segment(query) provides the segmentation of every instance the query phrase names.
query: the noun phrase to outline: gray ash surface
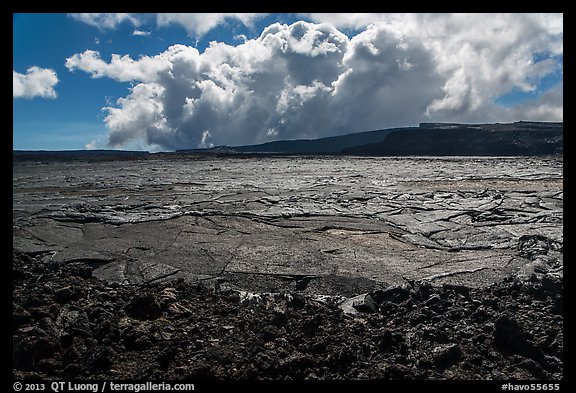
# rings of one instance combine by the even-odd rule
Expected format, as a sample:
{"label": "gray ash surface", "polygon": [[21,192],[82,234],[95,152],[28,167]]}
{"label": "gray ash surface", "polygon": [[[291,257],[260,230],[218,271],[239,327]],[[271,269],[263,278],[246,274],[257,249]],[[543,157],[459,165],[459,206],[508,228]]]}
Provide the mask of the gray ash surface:
{"label": "gray ash surface", "polygon": [[407,280],[425,280],[437,285],[448,283],[477,287],[499,281],[521,269],[531,270],[539,255],[554,259],[555,270],[562,270],[563,224],[563,157],[464,157],[428,158],[264,157],[230,158],[183,156],[152,156],[109,161],[16,161],[13,168],[13,236],[15,250],[52,263],[86,262],[95,267],[95,276],[111,282],[138,284],[182,278],[189,282],[224,279],[245,290],[275,292],[295,290],[297,281],[308,294],[339,294],[350,280],[364,288],[374,285],[402,284]]}

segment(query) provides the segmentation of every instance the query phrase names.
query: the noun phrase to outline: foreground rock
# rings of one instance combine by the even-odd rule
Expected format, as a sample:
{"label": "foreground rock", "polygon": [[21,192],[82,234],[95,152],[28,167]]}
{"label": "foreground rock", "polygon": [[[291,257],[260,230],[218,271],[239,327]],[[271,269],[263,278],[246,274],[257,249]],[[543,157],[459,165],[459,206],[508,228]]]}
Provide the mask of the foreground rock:
{"label": "foreground rock", "polygon": [[230,289],[223,285],[212,288],[177,280],[133,286],[110,283],[92,277],[90,268],[81,261],[62,265],[47,263],[15,251],[13,257],[14,296],[13,309],[13,377],[17,379],[51,378],[164,380],[199,379],[237,380],[256,379],[517,379],[561,380],[563,376],[563,278],[537,273],[528,278],[512,277],[482,288],[453,285],[433,286],[428,283],[416,282],[373,291],[350,302],[357,312],[354,316],[343,311],[337,304],[296,293],[251,295]]}

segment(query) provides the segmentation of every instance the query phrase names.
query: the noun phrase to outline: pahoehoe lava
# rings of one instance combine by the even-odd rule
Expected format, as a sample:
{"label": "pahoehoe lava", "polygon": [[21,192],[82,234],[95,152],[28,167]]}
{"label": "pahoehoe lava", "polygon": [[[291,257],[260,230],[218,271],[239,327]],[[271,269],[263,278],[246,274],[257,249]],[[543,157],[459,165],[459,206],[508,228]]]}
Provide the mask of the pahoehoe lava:
{"label": "pahoehoe lava", "polygon": [[97,160],[35,159],[13,161],[13,354],[15,378],[220,379],[563,379],[563,169],[561,156],[525,157],[391,157],[387,158],[335,157],[229,157],[157,154]]}

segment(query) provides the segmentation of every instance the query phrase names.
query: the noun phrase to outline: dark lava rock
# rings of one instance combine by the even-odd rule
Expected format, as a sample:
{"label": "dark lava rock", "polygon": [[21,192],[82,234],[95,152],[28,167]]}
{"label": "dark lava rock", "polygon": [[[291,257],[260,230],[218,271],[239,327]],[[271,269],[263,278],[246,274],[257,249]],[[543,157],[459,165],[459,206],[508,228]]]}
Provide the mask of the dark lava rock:
{"label": "dark lava rock", "polygon": [[423,329],[423,338],[428,339],[433,342],[440,343],[446,343],[449,341],[449,337],[447,333],[443,330],[435,327],[428,327]]}
{"label": "dark lava rock", "polygon": [[356,354],[352,351],[350,347],[344,346],[338,351],[329,355],[328,360],[334,366],[338,369],[344,369],[350,366],[353,362],[357,360]]}
{"label": "dark lava rock", "polygon": [[557,294],[561,294],[563,289],[563,284],[561,279],[559,278],[554,277],[550,275],[545,275],[542,277],[541,286],[542,284],[542,289],[547,292],[554,295]]}
{"label": "dark lava rock", "polygon": [[62,366],[61,362],[56,359],[52,358],[44,358],[46,359],[41,359],[38,361],[34,367],[35,370],[40,371],[46,373],[53,373],[55,372],[62,367]]}
{"label": "dark lava rock", "polygon": [[24,325],[32,322],[31,316],[29,312],[19,305],[17,305],[17,304],[13,306],[13,315],[12,319],[13,323],[13,330],[15,330]]}
{"label": "dark lava rock", "polygon": [[542,368],[538,363],[531,359],[523,359],[519,364],[518,362],[517,367],[521,368],[531,373],[534,378],[539,379],[547,379],[548,377],[548,373],[544,370]]}
{"label": "dark lava rock", "polygon": [[495,310],[499,310],[499,306],[498,299],[492,296],[487,296],[489,297],[484,297],[482,300],[482,304]]}
{"label": "dark lava rock", "polygon": [[276,327],[272,325],[268,325],[270,326],[265,326],[261,329],[260,334],[260,338],[261,336],[264,341],[271,341],[275,339],[280,336],[282,334],[280,330]]}
{"label": "dark lava rock", "polygon": [[302,371],[308,368],[314,367],[316,364],[316,362],[312,356],[305,354],[300,353],[296,353],[289,356],[285,359],[280,362],[279,363],[278,367],[281,371],[282,369],[289,370],[297,370]]}
{"label": "dark lava rock", "polygon": [[462,352],[460,346],[457,344],[446,344],[435,347],[432,352],[433,361],[435,366],[440,370],[447,368],[454,364],[460,360],[462,356]]}
{"label": "dark lava rock", "polygon": [[483,322],[487,321],[490,317],[490,315],[487,310],[484,306],[479,306],[473,314],[472,317],[475,322]]}
{"label": "dark lava rock", "polygon": [[371,292],[370,294],[373,299],[375,303],[380,304],[384,302],[392,302],[398,304],[403,302],[407,300],[410,296],[410,292],[402,287],[391,287],[385,290],[379,290]]}
{"label": "dark lava rock", "polygon": [[[499,316],[495,322],[494,337],[493,337],[495,346],[501,347],[505,347],[514,346],[515,341],[520,341],[525,338],[525,334],[518,325],[517,321],[508,313],[504,313]],[[510,338],[514,335],[514,339]]]}
{"label": "dark lava rock", "polygon": [[74,337],[91,337],[92,334],[88,317],[85,311],[76,310],[66,307],[60,312],[56,321],[56,325],[60,327],[60,336],[63,347],[68,347],[71,343]]}
{"label": "dark lava rock", "polygon": [[554,356],[560,358],[558,359],[563,359],[563,340],[561,335],[556,336],[554,339],[548,347],[548,352]]}
{"label": "dark lava rock", "polygon": [[157,358],[158,363],[162,369],[166,369],[175,358],[179,351],[178,346],[172,343],[168,345],[158,353]]}
{"label": "dark lava rock", "polygon": [[84,263],[77,262],[73,262],[66,265],[66,269],[69,274],[75,276],[86,279],[91,278],[92,276],[93,269],[88,265]]}
{"label": "dark lava rock", "polygon": [[425,301],[425,305],[429,307],[433,306],[439,303],[441,300],[440,296],[437,294],[435,294],[431,296]]}
{"label": "dark lava rock", "polygon": [[226,365],[230,364],[232,361],[232,357],[230,353],[222,348],[214,347],[210,347],[205,349],[205,356],[207,360],[215,362],[219,364]]}
{"label": "dark lava rock", "polygon": [[508,313],[502,313],[496,321],[493,338],[495,347],[507,352],[519,354],[536,360],[540,360],[544,358],[544,354],[529,338],[528,334],[520,327],[515,319]]}
{"label": "dark lava rock", "polygon": [[159,318],[162,314],[161,306],[160,305],[153,294],[148,292],[140,293],[130,300],[128,304],[124,308],[127,314],[128,315],[134,318],[142,320],[151,320]]}
{"label": "dark lava rock", "polygon": [[563,313],[563,296],[561,295],[557,295],[555,299],[552,307],[552,311],[556,314],[558,315],[562,315]]}
{"label": "dark lava rock", "polygon": [[519,238],[518,243],[518,249],[521,255],[531,259],[535,259],[539,255],[543,255],[547,254],[550,250],[557,251],[563,251],[563,245],[559,242],[542,235],[538,234],[532,235],[524,235]]}
{"label": "dark lava rock", "polygon": [[386,329],[381,335],[380,339],[378,341],[378,348],[382,353],[392,352],[396,344],[392,333],[390,330]]}
{"label": "dark lava rock", "polygon": [[70,339],[71,343],[67,343],[67,346],[62,355],[63,359],[66,364],[78,363],[82,359],[84,355],[88,350],[85,342],[82,338],[78,337],[71,337]]}
{"label": "dark lava rock", "polygon": [[215,380],[216,378],[211,367],[208,365],[198,364],[190,367],[187,371],[187,373],[184,379],[189,380]]}
{"label": "dark lava rock", "polygon": [[306,303],[306,298],[303,296],[299,294],[295,293],[292,293],[287,296],[286,302],[289,307],[297,309],[300,309],[304,307]]}
{"label": "dark lava rock", "polygon": [[470,292],[470,288],[462,285],[444,284],[443,283],[442,287],[445,292],[449,292],[451,291],[457,294],[459,294],[465,297],[465,298],[469,298]]}
{"label": "dark lava rock", "polygon": [[310,280],[310,278],[308,277],[304,277],[304,278],[296,280],[296,284],[295,286],[297,291],[302,291],[306,289]]}
{"label": "dark lava rock", "polygon": [[124,330],[121,334],[125,348],[138,351],[147,349],[152,345],[152,341],[150,337],[150,333],[147,328],[141,325],[131,325]]}
{"label": "dark lava rock", "polygon": [[374,300],[370,294],[360,295],[352,300],[352,307],[354,307],[357,311],[367,313],[373,313],[378,311],[378,307]]}
{"label": "dark lava rock", "polygon": [[[125,379],[130,380],[221,379],[225,380],[252,379],[290,380],[307,379],[335,380],[382,379],[524,379],[559,380],[563,378],[563,341],[562,280],[517,281],[511,278],[487,287],[466,289],[417,283],[370,292],[376,311],[348,315],[336,305],[315,302],[302,294],[268,294],[250,303],[230,298],[230,293],[215,293],[212,287],[173,281],[135,287],[109,284],[94,278],[79,279],[64,265],[49,271],[42,261],[14,259],[14,265],[33,273],[14,283],[13,296],[13,377],[17,379]],[[165,308],[177,304],[189,313],[161,313],[160,298]],[[77,291],[85,296],[69,296]],[[55,301],[61,295],[63,304]]]}
{"label": "dark lava rock", "polygon": [[90,351],[84,362],[84,366],[87,370],[92,372],[97,371],[105,371],[109,369],[111,365],[111,357],[113,356],[113,352],[111,348],[104,346],[99,346],[90,350]]}
{"label": "dark lava rock", "polygon": [[415,283],[412,292],[413,292],[416,299],[423,301],[427,300],[434,291],[434,289],[430,283],[428,282],[417,282],[419,283]]}
{"label": "dark lava rock", "polygon": [[74,300],[77,300],[83,297],[82,291],[77,287],[70,286],[66,286],[59,289],[54,292],[54,299],[58,304],[64,304]]}
{"label": "dark lava rock", "polygon": [[18,337],[13,340],[13,363],[14,367],[26,370],[33,368],[37,362],[41,359],[52,357],[55,353],[59,351],[61,347],[56,338],[39,334],[37,335],[27,336],[22,338]]}

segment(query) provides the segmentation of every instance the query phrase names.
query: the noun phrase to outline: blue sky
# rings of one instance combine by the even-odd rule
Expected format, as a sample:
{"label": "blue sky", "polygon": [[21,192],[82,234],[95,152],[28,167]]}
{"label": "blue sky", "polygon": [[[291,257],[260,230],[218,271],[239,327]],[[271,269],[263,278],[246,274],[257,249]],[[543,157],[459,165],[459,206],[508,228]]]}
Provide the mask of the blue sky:
{"label": "blue sky", "polygon": [[488,18],[476,15],[376,14],[60,14],[13,14],[14,51],[13,148],[21,150],[59,150],[94,148],[139,149],[167,151],[183,148],[259,143],[279,139],[311,138],[399,126],[412,126],[424,121],[484,122],[530,120],[563,121],[563,15],[519,14],[495,14]]}

